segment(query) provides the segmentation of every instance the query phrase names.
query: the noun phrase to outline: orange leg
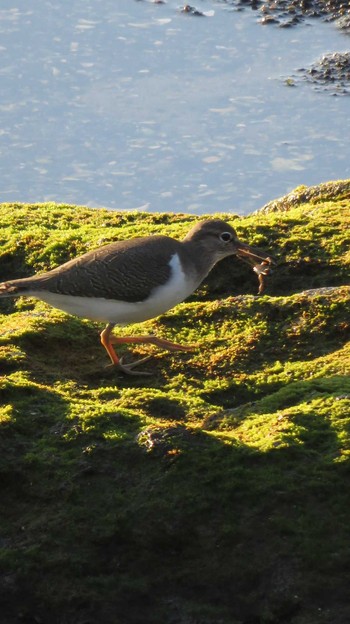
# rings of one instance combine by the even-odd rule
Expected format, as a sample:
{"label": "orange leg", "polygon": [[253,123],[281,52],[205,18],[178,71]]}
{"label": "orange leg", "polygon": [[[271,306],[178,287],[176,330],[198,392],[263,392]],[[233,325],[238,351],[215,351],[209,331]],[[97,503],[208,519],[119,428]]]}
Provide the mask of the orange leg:
{"label": "orange leg", "polygon": [[150,335],[129,336],[119,337],[112,335],[114,324],[108,324],[105,329],[101,332],[100,336],[102,345],[104,346],[113,364],[119,367],[119,369],[128,374],[136,374],[149,375],[150,373],[143,372],[141,373],[131,370],[136,366],[145,362],[152,357],[148,356],[128,365],[122,365],[122,358],[119,358],[112,345],[114,344],[131,343],[150,343],[162,348],[172,351],[180,350],[181,351],[190,351],[194,349],[194,347],[183,345]]}

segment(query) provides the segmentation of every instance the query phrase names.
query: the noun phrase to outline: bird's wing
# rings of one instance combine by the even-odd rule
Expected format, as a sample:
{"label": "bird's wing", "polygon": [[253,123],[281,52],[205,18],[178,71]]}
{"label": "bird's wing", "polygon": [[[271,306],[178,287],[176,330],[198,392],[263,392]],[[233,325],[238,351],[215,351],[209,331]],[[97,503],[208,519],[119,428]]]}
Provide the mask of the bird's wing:
{"label": "bird's wing", "polygon": [[170,238],[162,236],[155,236],[150,238],[133,239],[126,241],[119,241],[89,252],[43,275],[20,281],[26,284],[26,290],[43,289],[61,294],[88,297],[99,297],[133,302],[146,300],[155,287],[165,283],[170,278],[171,268],[168,263],[177,250],[178,242]]}

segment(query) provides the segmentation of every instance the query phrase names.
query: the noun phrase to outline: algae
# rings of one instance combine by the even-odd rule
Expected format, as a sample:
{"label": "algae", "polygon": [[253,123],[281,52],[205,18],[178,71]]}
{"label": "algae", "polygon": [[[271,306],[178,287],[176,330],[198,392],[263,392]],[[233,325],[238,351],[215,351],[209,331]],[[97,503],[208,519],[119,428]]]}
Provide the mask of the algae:
{"label": "algae", "polygon": [[[257,296],[257,281],[250,269],[233,258],[220,263],[192,298],[159,318],[131,328],[135,333],[152,331],[169,339],[199,345],[193,353],[168,354],[148,345],[126,350],[126,359],[154,353],[146,367],[153,377],[125,378],[110,368],[99,342],[99,325],[55,311],[44,303],[23,299],[3,301],[0,310],[0,472],[1,476],[0,601],[2,623],[102,624],[278,624],[344,623],[349,621],[349,434],[350,430],[349,267],[348,235],[350,207],[349,182],[329,184],[315,192],[304,188],[272,209],[244,218],[223,214],[243,239],[274,254],[277,265],[263,296]],[[182,237],[197,218],[190,216],[107,211],[55,204],[1,204],[0,279],[20,277],[51,268],[82,252],[115,239],[157,232]]]}

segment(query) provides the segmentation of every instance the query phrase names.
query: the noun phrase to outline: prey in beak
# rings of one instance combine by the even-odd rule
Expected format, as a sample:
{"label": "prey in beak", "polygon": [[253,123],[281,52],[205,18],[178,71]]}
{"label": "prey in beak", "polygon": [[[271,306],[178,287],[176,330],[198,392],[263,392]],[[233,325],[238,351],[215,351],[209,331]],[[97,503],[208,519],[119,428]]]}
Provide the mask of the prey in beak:
{"label": "prey in beak", "polygon": [[254,248],[240,241],[237,241],[236,254],[239,259],[251,266],[258,277],[259,285],[258,294],[260,294],[264,291],[266,284],[266,277],[272,273],[272,266],[277,263],[269,256],[260,250]]}

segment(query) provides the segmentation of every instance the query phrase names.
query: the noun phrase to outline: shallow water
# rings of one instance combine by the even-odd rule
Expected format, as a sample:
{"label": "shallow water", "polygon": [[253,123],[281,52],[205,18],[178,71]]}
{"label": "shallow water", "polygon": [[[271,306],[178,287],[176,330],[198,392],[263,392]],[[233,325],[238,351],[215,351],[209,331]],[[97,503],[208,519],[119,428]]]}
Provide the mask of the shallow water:
{"label": "shallow water", "polygon": [[257,24],[258,15],[249,9],[238,11],[224,3],[201,0],[195,6],[209,13],[209,17],[197,17],[179,13],[179,2],[169,0],[166,5],[130,0],[36,1],[33,7],[23,0],[15,4],[3,1],[0,11],[1,96],[0,107],[0,142],[1,201],[52,201],[122,209],[139,208],[151,211],[190,212],[200,214],[221,211],[246,214],[299,185],[350,177],[349,143],[348,138],[349,98],[314,91],[310,85],[287,86],[284,80],[328,52],[349,50],[349,39],[333,26],[314,19],[289,29]]}

